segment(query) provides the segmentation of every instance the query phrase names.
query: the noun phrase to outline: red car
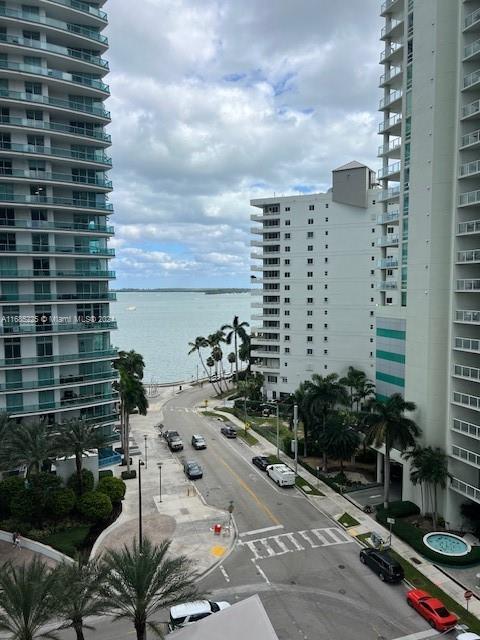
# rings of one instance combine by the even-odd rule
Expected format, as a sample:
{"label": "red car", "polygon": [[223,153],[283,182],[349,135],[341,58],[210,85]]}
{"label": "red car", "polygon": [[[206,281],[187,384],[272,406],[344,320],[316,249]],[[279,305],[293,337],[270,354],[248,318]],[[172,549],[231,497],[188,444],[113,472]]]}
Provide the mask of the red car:
{"label": "red car", "polygon": [[425,618],[433,628],[440,632],[448,630],[452,628],[457,624],[458,620],[457,616],[447,610],[441,601],[422,590],[418,589],[413,589],[407,592],[406,596],[408,604],[419,612],[421,616]]}

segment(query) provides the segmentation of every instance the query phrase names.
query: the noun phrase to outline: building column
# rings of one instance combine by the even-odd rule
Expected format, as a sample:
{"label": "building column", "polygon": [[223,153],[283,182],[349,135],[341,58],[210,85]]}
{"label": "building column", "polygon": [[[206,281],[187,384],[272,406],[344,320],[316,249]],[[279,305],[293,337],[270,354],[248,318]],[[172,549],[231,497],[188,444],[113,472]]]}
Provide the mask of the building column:
{"label": "building column", "polygon": [[382,483],[383,481],[383,455],[382,453],[377,451],[377,455],[376,474],[376,479],[377,483]]}

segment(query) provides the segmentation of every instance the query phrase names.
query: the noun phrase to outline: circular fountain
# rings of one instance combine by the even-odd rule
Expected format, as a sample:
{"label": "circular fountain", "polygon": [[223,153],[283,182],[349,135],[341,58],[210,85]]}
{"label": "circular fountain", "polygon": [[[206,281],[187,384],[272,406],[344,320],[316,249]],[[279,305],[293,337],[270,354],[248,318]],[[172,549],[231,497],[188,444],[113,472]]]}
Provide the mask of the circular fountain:
{"label": "circular fountain", "polygon": [[458,557],[466,555],[471,551],[471,546],[462,538],[454,534],[442,532],[433,532],[427,534],[423,537],[423,541],[426,546],[436,552],[445,556]]}

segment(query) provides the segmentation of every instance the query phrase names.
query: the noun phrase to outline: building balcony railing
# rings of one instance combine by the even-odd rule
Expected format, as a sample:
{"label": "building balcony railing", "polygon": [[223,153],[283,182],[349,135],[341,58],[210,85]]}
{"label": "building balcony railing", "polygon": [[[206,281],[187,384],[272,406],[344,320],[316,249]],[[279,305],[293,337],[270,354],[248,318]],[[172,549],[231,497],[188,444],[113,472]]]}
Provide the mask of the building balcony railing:
{"label": "building balcony railing", "polygon": [[98,56],[74,49],[28,38],[24,38],[20,36],[7,34],[0,34],[0,42],[4,42],[8,44],[16,45],[43,51],[68,57],[100,67],[104,70],[108,70],[109,66],[108,61]]}
{"label": "building balcony railing", "polygon": [[456,478],[452,478],[450,482],[450,486],[452,490],[474,501],[475,502],[480,503],[480,489],[477,488]]}
{"label": "building balcony railing", "polygon": [[379,86],[381,87],[393,80],[394,78],[398,78],[402,73],[402,66],[395,66],[390,68],[390,69],[380,76],[379,81]]}
{"label": "building balcony railing", "polygon": [[463,83],[463,89],[465,90],[473,87],[479,83],[480,81],[480,70],[476,70],[464,76]]}
{"label": "building balcony railing", "polygon": [[73,323],[51,324],[31,324],[7,325],[0,325],[0,334],[5,335],[28,335],[44,333],[54,334],[57,333],[78,333],[86,331],[94,331],[117,330],[117,321],[111,321],[109,322],[83,322]]}
{"label": "building balcony railing", "polygon": [[379,125],[378,131],[380,134],[393,127],[401,125],[402,119],[402,114],[396,114],[389,118],[383,120]]}
{"label": "building balcony railing", "polygon": [[[385,259],[379,260],[377,263],[378,268],[383,269],[389,269],[398,268],[399,262],[397,258],[387,258]],[[1,275],[1,270],[0,273]]]}
{"label": "building balcony railing", "polygon": [[16,245],[0,243],[0,253],[9,253],[44,254],[74,254],[94,256],[99,257],[116,255],[114,249],[99,247],[74,247],[54,245]]}
{"label": "building balcony railing", "polygon": [[101,394],[74,398],[65,399],[58,402],[45,402],[34,405],[11,407],[6,409],[7,414],[11,417],[41,412],[46,412],[69,409],[81,406],[87,406],[107,402],[114,402],[118,401],[119,397],[118,393],[99,393]]}
{"label": "building balcony railing", "polygon": [[398,246],[399,242],[399,238],[398,234],[393,234],[395,235],[388,235],[377,239],[377,245],[382,247],[389,246]]}
{"label": "building balcony railing", "polygon": [[456,419],[454,419],[452,425],[452,430],[467,436],[480,440],[480,426],[471,423]]}
{"label": "building balcony railing", "polygon": [[398,1],[399,0],[386,0],[382,3],[381,8],[381,15],[382,15],[389,11]]}
{"label": "building balcony railing", "polygon": [[399,138],[378,147],[378,156],[382,156],[387,155],[395,151],[400,151],[402,144],[402,140]]}
{"label": "building balcony railing", "polygon": [[30,206],[30,205],[55,206],[65,208],[70,208],[89,209],[105,211],[113,211],[113,206],[111,203],[90,201],[86,199],[79,199],[60,197],[53,197],[37,195],[12,195],[1,191],[1,183],[0,185],[0,203],[18,204]]}
{"label": "building balcony railing", "polygon": [[457,261],[456,259],[457,264],[473,263],[480,262],[480,249],[475,249],[473,250],[468,250],[457,252]]}
{"label": "building balcony railing", "polygon": [[480,369],[472,367],[464,366],[457,364],[453,365],[453,376],[469,380],[476,382],[480,382]]}
{"label": "building balcony railing", "polygon": [[108,85],[97,79],[80,76],[58,70],[22,63],[13,62],[8,60],[0,60],[0,70],[4,70],[13,71],[60,80],[71,83],[86,86],[90,88],[98,90],[109,95],[110,91]]}
{"label": "building balcony railing", "polygon": [[453,403],[473,410],[480,411],[480,397],[462,393],[458,392],[453,392]]}
{"label": "building balcony railing", "polygon": [[69,375],[61,377],[38,381],[18,381],[4,384],[0,384],[0,392],[4,392],[20,390],[40,390],[45,388],[67,386],[71,387],[82,384],[86,384],[97,381],[106,381],[118,379],[119,373],[113,369],[108,371],[79,375]]}
{"label": "building balcony railing", "polygon": [[480,100],[476,100],[462,107],[462,118],[476,117],[480,115]]}
{"label": "building balcony railing", "polygon": [[399,220],[399,210],[395,210],[397,211],[393,211],[387,212],[377,217],[377,223],[380,224],[385,224],[397,221]]}
{"label": "building balcony railing", "polygon": [[463,448],[456,445],[452,445],[451,452],[451,456],[456,459],[460,460],[468,464],[477,468],[480,468],[480,455],[477,454],[469,450]]}
{"label": "building balcony railing", "polygon": [[391,56],[396,53],[402,50],[404,46],[402,42],[392,42],[388,45],[387,45],[380,55],[380,65]]}
{"label": "building balcony railing", "polygon": [[455,322],[469,324],[480,324],[480,311],[472,310],[456,310],[455,315]]}
{"label": "building balcony railing", "polygon": [[480,144],[480,130],[476,130],[476,131],[470,133],[463,136],[462,139],[461,144],[461,148]]}
{"label": "building balcony railing", "polygon": [[398,161],[384,168],[382,168],[378,171],[377,176],[378,179],[384,179],[391,176],[396,174],[400,174],[401,168],[401,161]]}
{"label": "building balcony railing", "polygon": [[25,303],[36,302],[64,302],[87,301],[112,301],[116,300],[116,293],[105,291],[107,292],[84,293],[78,293],[74,292],[70,293],[38,293],[14,294],[0,294],[0,302],[4,303],[21,302]]}
{"label": "building balcony railing", "polygon": [[80,176],[53,172],[39,171],[38,169],[30,170],[22,170],[7,168],[0,168],[0,178],[8,177],[19,178],[23,178],[37,182],[65,182],[76,186],[87,185],[100,188],[111,189],[113,185],[111,181],[107,180],[104,176]]}
{"label": "building balcony railing", "polygon": [[392,92],[380,100],[379,107],[379,109],[383,109],[386,108],[402,98],[403,94],[402,90],[397,90]]}
{"label": "building balcony railing", "polygon": [[455,337],[454,340],[454,349],[464,351],[475,353],[480,353],[480,340],[471,338]]}
{"label": "building balcony railing", "polygon": [[86,3],[79,0],[50,0],[50,1],[76,10],[81,11],[107,22],[107,14],[99,9]]}
{"label": "building balcony railing", "polygon": [[72,159],[73,160],[89,162],[111,166],[113,160],[105,154],[102,150],[96,150],[78,151],[70,149],[58,147],[39,145],[22,144],[10,142],[0,142],[0,150],[3,151],[49,156]]}
{"label": "building balcony railing", "polygon": [[464,292],[469,293],[476,293],[480,292],[480,279],[457,279],[456,282],[456,291],[460,293]]}
{"label": "building balcony railing", "polygon": [[114,231],[114,226],[97,224],[93,222],[87,223],[82,223],[55,221],[51,222],[35,220],[16,220],[0,219],[0,229],[5,228],[9,228],[24,229],[36,231],[46,231],[50,230],[65,231],[76,231],[82,233],[105,234],[113,235]]}
{"label": "building balcony railing", "polygon": [[382,291],[391,290],[396,290],[398,287],[397,281],[390,280],[388,281],[383,281],[378,283],[377,285],[377,289]]}
{"label": "building balcony railing", "polygon": [[401,25],[403,25],[404,21],[396,19],[392,19],[389,24],[385,25],[381,30],[381,39],[383,39],[394,30]]}
{"label": "building balcony railing", "polygon": [[480,160],[470,162],[460,165],[459,178],[463,178],[480,173]]}
{"label": "building balcony railing", "polygon": [[97,42],[108,47],[108,38],[99,32],[80,25],[70,23],[29,12],[25,10],[8,8],[0,6],[0,16],[33,23],[50,27],[72,34],[81,36]]}
{"label": "building balcony railing", "polygon": [[476,220],[474,221],[465,222],[457,224],[457,235],[469,235],[480,234],[480,220]]}
{"label": "building balcony railing", "polygon": [[41,121],[11,116],[0,116],[0,125],[8,125],[16,127],[23,127],[31,129],[38,129],[44,131],[49,131],[57,133],[65,133],[86,138],[98,140],[109,143],[111,142],[111,136],[102,130],[93,128],[89,129],[69,125],[52,121]]}
{"label": "building balcony railing", "polygon": [[400,185],[393,187],[376,192],[376,199],[379,201],[384,201],[393,200],[399,198],[400,194]]}
{"label": "building balcony railing", "polygon": [[63,270],[41,269],[30,270],[8,269],[0,269],[0,278],[11,279],[34,278],[39,278],[43,279],[48,278],[87,278],[93,280],[104,278],[114,279],[116,276],[115,271],[95,270],[97,271],[73,270]]}
{"label": "building balcony railing", "polygon": [[110,119],[110,112],[101,107],[71,100],[67,100],[48,96],[9,90],[0,88],[0,98],[43,105],[65,109],[71,111],[93,115],[108,120]]}
{"label": "building balcony railing", "polygon": [[67,354],[38,356],[32,357],[16,357],[0,360],[0,367],[12,367],[36,365],[49,364],[58,364],[72,362],[107,359],[118,359],[118,351],[114,348],[110,348],[91,352]]}
{"label": "building balcony railing", "polygon": [[474,191],[467,192],[459,195],[459,206],[472,206],[480,205],[480,190],[476,190]]}
{"label": "building balcony railing", "polygon": [[467,15],[464,19],[464,29],[468,29],[473,27],[480,26],[480,9],[478,9]]}
{"label": "building balcony railing", "polygon": [[470,58],[471,57],[479,53],[480,51],[480,39],[479,39],[464,47],[464,59]]}

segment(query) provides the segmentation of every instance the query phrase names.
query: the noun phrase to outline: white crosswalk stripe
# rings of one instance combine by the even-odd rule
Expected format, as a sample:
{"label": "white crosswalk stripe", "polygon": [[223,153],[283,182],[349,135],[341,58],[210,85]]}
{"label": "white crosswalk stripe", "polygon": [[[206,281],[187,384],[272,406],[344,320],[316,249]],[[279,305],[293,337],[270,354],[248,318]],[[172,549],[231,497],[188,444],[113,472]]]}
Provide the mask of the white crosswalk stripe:
{"label": "white crosswalk stripe", "polygon": [[322,547],[349,543],[353,542],[352,538],[342,530],[335,527],[328,527],[328,528],[305,530],[287,533],[249,540],[240,540],[239,546],[245,546],[252,552],[254,560],[259,560],[284,555],[284,554]]}

